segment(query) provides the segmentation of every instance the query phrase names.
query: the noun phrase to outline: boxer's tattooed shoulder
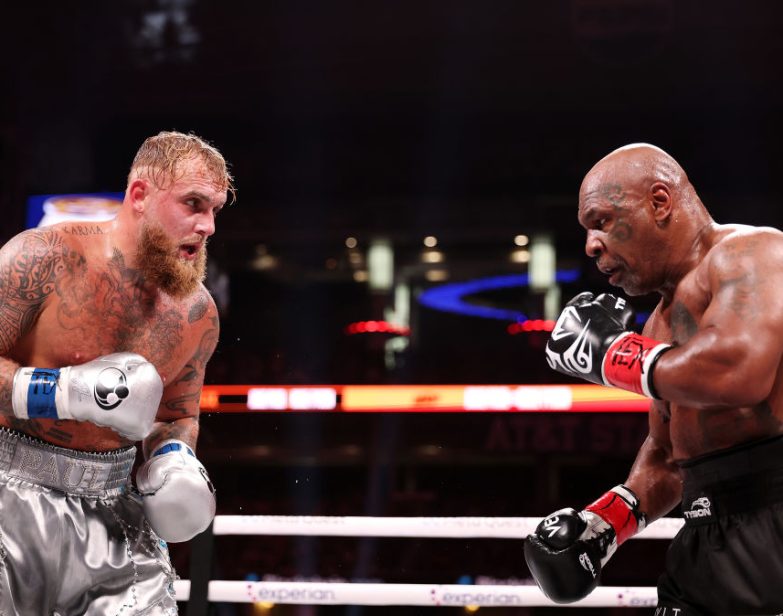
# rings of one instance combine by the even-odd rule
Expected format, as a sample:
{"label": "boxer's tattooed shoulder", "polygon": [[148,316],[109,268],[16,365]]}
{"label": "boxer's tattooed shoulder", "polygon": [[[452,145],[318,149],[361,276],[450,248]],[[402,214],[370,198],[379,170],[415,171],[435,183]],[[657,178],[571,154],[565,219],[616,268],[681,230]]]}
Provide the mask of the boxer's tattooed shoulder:
{"label": "boxer's tattooed shoulder", "polygon": [[760,314],[758,302],[753,300],[759,283],[759,278],[756,273],[756,265],[760,257],[759,252],[762,246],[760,239],[755,237],[748,237],[738,241],[726,242],[722,249],[719,259],[718,284],[718,291],[717,296],[724,307],[740,318],[745,319],[752,318]]}
{"label": "boxer's tattooed shoulder", "polygon": [[43,231],[36,230],[23,233],[13,239],[5,246],[0,255],[0,353],[8,352],[20,336],[28,331],[37,318],[44,302],[54,289],[57,277],[62,268],[65,256],[68,252],[59,234],[51,230]]}
{"label": "boxer's tattooed shoulder", "polygon": [[750,271],[745,271],[734,274],[730,274],[724,277],[720,280],[718,297],[720,297],[723,305],[738,317],[745,319],[758,315],[758,302],[754,301],[754,297],[756,289],[756,276]]}
{"label": "boxer's tattooed shoulder", "polygon": [[70,235],[77,235],[81,236],[92,235],[101,235],[105,233],[100,226],[96,225],[72,224],[62,228],[63,232]]}
{"label": "boxer's tattooed shoulder", "polygon": [[204,317],[207,312],[209,305],[209,300],[206,294],[206,292],[202,291],[197,296],[194,302],[190,307],[188,314],[188,323],[194,323]]}
{"label": "boxer's tattooed shoulder", "polygon": [[684,304],[680,301],[675,301],[672,307],[670,322],[673,340],[678,344],[682,344],[688,341],[698,331],[698,325],[695,319]]}

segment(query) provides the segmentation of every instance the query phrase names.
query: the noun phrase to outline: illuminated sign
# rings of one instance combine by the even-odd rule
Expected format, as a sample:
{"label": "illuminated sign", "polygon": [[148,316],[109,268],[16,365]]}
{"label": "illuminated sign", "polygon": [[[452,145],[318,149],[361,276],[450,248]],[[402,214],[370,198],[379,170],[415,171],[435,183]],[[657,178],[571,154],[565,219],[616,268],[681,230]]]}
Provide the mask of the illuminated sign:
{"label": "illuminated sign", "polygon": [[645,397],[619,389],[593,385],[370,385],[300,386],[205,385],[202,392],[201,405],[203,410],[225,412],[274,411],[408,412],[495,412],[499,411],[520,412],[647,412],[650,401]]}
{"label": "illuminated sign", "polygon": [[67,221],[100,221],[113,219],[119,211],[124,196],[123,192],[108,192],[106,193],[61,194],[36,195],[28,198],[26,224],[27,228],[40,227]]}

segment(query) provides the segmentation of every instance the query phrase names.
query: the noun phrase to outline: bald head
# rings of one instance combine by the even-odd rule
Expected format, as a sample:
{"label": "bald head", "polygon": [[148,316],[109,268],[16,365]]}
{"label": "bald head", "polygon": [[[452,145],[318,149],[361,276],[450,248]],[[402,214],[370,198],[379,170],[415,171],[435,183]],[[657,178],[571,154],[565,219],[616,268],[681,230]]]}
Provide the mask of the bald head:
{"label": "bald head", "polygon": [[620,286],[631,295],[647,293],[661,288],[670,272],[691,251],[695,239],[712,223],[711,218],[696,194],[681,166],[665,151],[651,144],[635,143],[617,149],[600,160],[586,175],[580,190],[578,219],[587,232],[585,249],[588,256],[596,258],[599,269],[610,274],[610,284]]}
{"label": "bald head", "polygon": [[583,189],[589,189],[596,181],[602,183],[609,181],[618,182],[629,188],[645,189],[657,181],[663,182],[674,190],[683,189],[689,185],[689,180],[685,172],[675,159],[663,150],[653,145],[644,143],[635,143],[618,148],[603,158],[588,172],[583,182]]}

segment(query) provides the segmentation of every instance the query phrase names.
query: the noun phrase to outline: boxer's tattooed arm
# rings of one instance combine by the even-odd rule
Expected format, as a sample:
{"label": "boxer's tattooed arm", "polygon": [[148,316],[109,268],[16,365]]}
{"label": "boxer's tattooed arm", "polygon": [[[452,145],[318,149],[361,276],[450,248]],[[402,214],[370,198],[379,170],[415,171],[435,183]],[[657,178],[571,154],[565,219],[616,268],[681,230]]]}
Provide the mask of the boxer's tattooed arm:
{"label": "boxer's tattooed arm", "polygon": [[669,402],[659,400],[655,400],[652,404],[653,410],[658,413],[659,416],[664,424],[668,423],[671,418],[671,410]]}
{"label": "boxer's tattooed arm", "polygon": [[738,317],[744,320],[750,318],[757,316],[759,305],[754,299],[756,283],[756,277],[751,271],[747,271],[738,275],[726,277],[721,281],[719,294],[723,299],[723,304]]}
{"label": "boxer's tattooed arm", "polygon": [[188,417],[167,423],[158,423],[150,434],[143,440],[143,451],[145,459],[148,459],[150,454],[163,442],[170,439],[176,439],[184,442],[195,451],[199,430],[199,425],[197,417]]}
{"label": "boxer's tattooed arm", "polygon": [[219,335],[219,326],[217,317],[210,317],[210,327],[203,334],[195,353],[187,363],[171,386],[170,395],[164,395],[163,403],[167,410],[180,416],[198,414],[198,409],[206,366],[216,347]]}
{"label": "boxer's tattooed arm", "polygon": [[670,323],[673,341],[679,344],[683,344],[689,340],[698,331],[698,325],[695,319],[681,301],[675,301],[671,314]]}
{"label": "boxer's tattooed arm", "polygon": [[62,268],[64,247],[59,235],[51,231],[28,231],[16,237],[7,243],[0,252],[0,355],[7,354],[21,336],[28,332],[37,319],[44,302],[54,289],[55,281]]}
{"label": "boxer's tattooed arm", "polygon": [[9,415],[13,413],[11,402],[14,371],[20,366],[5,356],[12,352],[19,339],[28,333],[38,318],[45,301],[54,289],[55,281],[62,267],[64,247],[60,236],[54,232],[34,230],[23,233],[10,240],[0,251],[0,414]]}
{"label": "boxer's tattooed arm", "polygon": [[166,387],[158,414],[159,422],[153,431],[143,442],[143,447],[146,458],[159,444],[168,439],[182,440],[195,450],[199,426],[200,400],[206,366],[216,347],[219,335],[219,321],[213,304],[209,300],[201,320],[204,324],[199,327],[201,335],[195,352],[174,380]]}

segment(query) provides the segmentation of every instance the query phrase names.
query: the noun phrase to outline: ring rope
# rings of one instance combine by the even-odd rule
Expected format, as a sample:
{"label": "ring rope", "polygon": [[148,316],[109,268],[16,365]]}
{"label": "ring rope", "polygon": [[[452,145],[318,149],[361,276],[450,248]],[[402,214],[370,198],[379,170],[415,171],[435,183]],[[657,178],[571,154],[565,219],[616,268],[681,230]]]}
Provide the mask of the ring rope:
{"label": "ring rope", "polygon": [[[416,606],[480,606],[484,607],[517,606],[551,607],[558,605],[549,599],[535,586],[416,584],[345,583],[311,582],[272,582],[210,581],[207,599],[212,602],[257,603],[320,605],[393,605]],[[655,587],[622,587],[600,586],[584,599],[567,605],[567,607],[654,607],[657,603],[657,593]],[[190,581],[175,581],[175,596],[178,601],[187,601],[190,590]]]}
{"label": "ring rope", "polygon": [[[315,582],[257,582],[214,580],[209,582],[208,601],[221,602],[327,605],[476,606],[482,607],[513,606],[548,607],[559,605],[549,600],[536,585],[472,585]],[[541,518],[523,517],[416,517],[220,515],[213,522],[213,535],[268,535],[369,537],[468,538],[489,538],[520,539],[534,531]],[[656,587],[621,587],[599,586],[587,597],[567,607],[653,607],[657,605]],[[645,539],[672,539],[685,522],[678,518],[661,518],[633,537]],[[177,601],[188,601],[190,593],[190,580],[177,580],[173,585]]]}
{"label": "ring rope", "polygon": [[[222,515],[215,517],[213,529],[214,535],[282,535],[307,536],[455,538],[489,538],[520,539],[533,532],[543,518],[525,517],[377,517],[355,516],[289,516],[259,515],[255,516]],[[685,522],[678,518],[661,518],[633,538],[648,539],[672,539]]]}

